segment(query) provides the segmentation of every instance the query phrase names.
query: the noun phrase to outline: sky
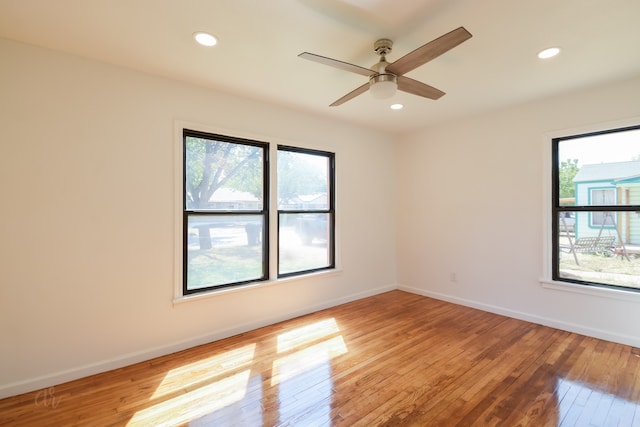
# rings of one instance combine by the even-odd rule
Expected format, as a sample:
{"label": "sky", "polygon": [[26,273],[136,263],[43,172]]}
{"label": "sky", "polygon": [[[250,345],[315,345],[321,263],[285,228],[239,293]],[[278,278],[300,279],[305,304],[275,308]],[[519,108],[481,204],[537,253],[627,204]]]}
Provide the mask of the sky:
{"label": "sky", "polygon": [[569,159],[578,159],[578,167],[589,164],[608,163],[635,160],[640,160],[640,129],[627,131],[612,133],[568,140],[561,141],[559,145],[559,157],[560,161],[565,161]]}

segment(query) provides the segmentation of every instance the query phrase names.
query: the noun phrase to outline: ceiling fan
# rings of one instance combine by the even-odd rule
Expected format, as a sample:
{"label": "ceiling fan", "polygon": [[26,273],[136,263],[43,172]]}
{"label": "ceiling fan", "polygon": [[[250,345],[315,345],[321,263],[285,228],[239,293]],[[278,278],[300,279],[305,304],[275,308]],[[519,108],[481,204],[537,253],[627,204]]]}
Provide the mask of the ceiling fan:
{"label": "ceiling fan", "polygon": [[333,102],[330,106],[338,106],[351,99],[369,90],[374,97],[382,99],[392,97],[396,89],[416,95],[435,100],[446,94],[440,90],[426,84],[404,76],[404,74],[434,59],[473,36],[462,26],[450,32],[429,42],[404,56],[392,63],[386,62],[386,55],[391,52],[393,42],[388,39],[377,40],[374,44],[374,51],[381,57],[379,62],[370,68],[366,68],[345,62],[306,52],[300,53],[299,57],[369,77],[369,82],[359,87]]}

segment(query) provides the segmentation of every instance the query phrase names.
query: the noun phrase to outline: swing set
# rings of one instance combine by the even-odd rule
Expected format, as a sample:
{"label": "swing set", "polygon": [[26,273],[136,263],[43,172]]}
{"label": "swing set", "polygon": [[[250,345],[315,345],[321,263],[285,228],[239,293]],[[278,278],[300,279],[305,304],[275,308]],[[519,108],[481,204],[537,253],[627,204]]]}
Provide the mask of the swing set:
{"label": "swing set", "polygon": [[[613,224],[612,212],[604,212],[604,216],[600,230],[596,237],[581,237],[574,240],[567,231],[567,236],[569,243],[568,252],[572,254],[577,265],[580,265],[578,260],[577,253],[583,253],[602,254],[606,256],[612,256],[618,254],[623,256],[630,261],[624,242],[617,227],[615,228],[620,248],[616,249],[616,236],[607,235],[603,236],[604,226],[608,223],[607,219],[612,220],[608,224]],[[560,218],[564,230],[568,230],[564,215]]]}

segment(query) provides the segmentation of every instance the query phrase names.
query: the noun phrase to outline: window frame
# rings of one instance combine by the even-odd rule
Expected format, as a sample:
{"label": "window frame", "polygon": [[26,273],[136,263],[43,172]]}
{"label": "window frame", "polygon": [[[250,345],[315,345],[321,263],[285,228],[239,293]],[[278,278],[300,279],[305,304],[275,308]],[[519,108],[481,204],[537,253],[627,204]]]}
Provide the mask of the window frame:
{"label": "window frame", "polygon": [[[322,149],[306,143],[291,143],[290,141],[271,136],[249,132],[237,131],[197,122],[175,119],[173,130],[173,168],[174,172],[173,189],[173,210],[175,219],[173,229],[174,254],[173,259],[174,270],[173,279],[173,293],[172,304],[176,307],[180,305],[231,294],[250,292],[258,288],[274,286],[302,281],[315,277],[328,277],[341,274],[340,225],[339,212],[336,208],[340,195],[335,183],[339,172],[336,167],[335,159],[339,155],[332,148],[332,144],[327,144],[328,151],[323,143]],[[268,254],[264,261],[268,267],[267,279],[258,281],[254,280],[239,284],[213,288],[201,288],[187,294],[184,290],[184,270],[187,266],[184,261],[185,239],[184,222],[183,218],[185,198],[184,192],[185,169],[184,130],[207,135],[215,135],[232,139],[262,142],[268,144],[267,155],[268,165],[264,170],[268,178],[268,218],[265,223],[269,228],[269,236],[263,240],[267,246]],[[333,167],[334,187],[332,192],[334,212],[333,221],[333,268],[329,267],[321,271],[307,272],[281,278],[277,277],[278,258],[277,237],[278,224],[277,211],[277,145],[289,146],[293,148],[322,152],[330,152],[334,157]]]}
{"label": "window frame", "polygon": [[[270,243],[269,230],[270,220],[269,216],[270,210],[270,184],[269,180],[270,174],[270,164],[269,160],[270,144],[266,142],[196,130],[186,127],[182,129],[181,149],[182,153],[181,195],[182,221],[182,296],[189,296],[228,288],[232,288],[253,283],[267,281],[270,277],[269,271],[270,259],[269,253]],[[247,145],[261,148],[263,157],[262,162],[262,206],[260,210],[231,210],[213,209],[209,210],[197,209],[187,209],[186,197],[187,191],[187,137],[192,137],[229,143]],[[229,216],[261,216],[263,221],[262,256],[262,274],[260,278],[227,283],[194,289],[188,289],[188,254],[189,220],[191,216],[195,217],[202,216],[220,217]]]}
{"label": "window frame", "polygon": [[605,289],[617,291],[623,291],[635,294],[640,294],[640,288],[635,288],[611,284],[569,278],[560,276],[560,255],[559,232],[560,228],[559,219],[560,214],[566,212],[573,212],[576,218],[576,227],[578,213],[585,212],[589,213],[589,227],[592,222],[590,212],[635,212],[640,211],[640,205],[584,205],[564,206],[560,205],[559,188],[559,155],[558,150],[560,142],[575,139],[609,134],[640,129],[640,124],[633,124],[629,125],[606,126],[601,130],[585,131],[563,136],[551,136],[551,201],[550,205],[551,225],[550,271],[552,283],[563,283],[582,286],[593,289]]}
{"label": "window frame", "polygon": [[[335,153],[327,151],[277,144],[277,151],[288,151],[298,153],[327,157],[329,165],[328,188],[328,205],[327,209],[306,210],[288,210],[280,209],[276,200],[277,212],[277,259],[276,264],[277,274],[277,278],[286,278],[304,275],[329,270],[333,270],[336,268],[335,231],[336,218],[335,211]],[[327,266],[285,273],[280,273],[280,222],[281,214],[328,214],[329,218],[328,222],[330,226],[328,248],[329,262]]]}

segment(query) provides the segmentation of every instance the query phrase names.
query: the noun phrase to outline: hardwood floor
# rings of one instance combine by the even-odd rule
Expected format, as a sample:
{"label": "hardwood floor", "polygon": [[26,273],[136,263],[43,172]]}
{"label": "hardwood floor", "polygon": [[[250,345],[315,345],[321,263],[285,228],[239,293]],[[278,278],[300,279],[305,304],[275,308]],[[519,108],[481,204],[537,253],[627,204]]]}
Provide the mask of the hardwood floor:
{"label": "hardwood floor", "polygon": [[640,426],[640,352],[635,348],[595,339],[399,291],[392,291],[160,358],[31,393],[0,400],[0,425],[16,426],[65,425],[100,426],[166,426],[183,425],[206,426],[447,426],[451,425],[508,426]]}

